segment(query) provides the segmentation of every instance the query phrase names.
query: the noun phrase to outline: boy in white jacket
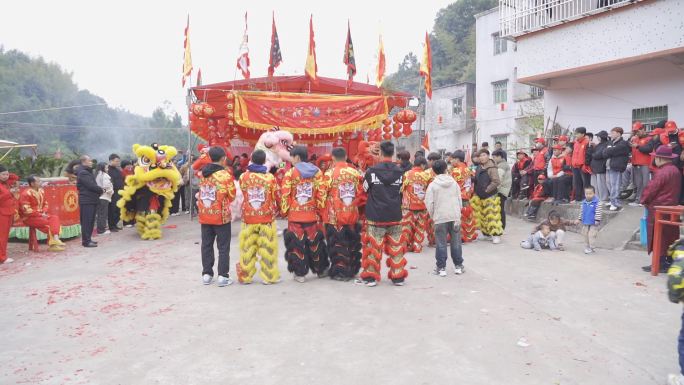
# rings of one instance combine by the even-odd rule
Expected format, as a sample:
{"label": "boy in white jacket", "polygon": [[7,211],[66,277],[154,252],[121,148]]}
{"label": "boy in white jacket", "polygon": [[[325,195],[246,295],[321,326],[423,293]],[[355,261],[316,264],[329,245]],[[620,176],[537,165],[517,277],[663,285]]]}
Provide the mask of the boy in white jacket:
{"label": "boy in white jacket", "polygon": [[432,169],[436,175],[434,179],[427,188],[425,199],[426,208],[433,222],[436,241],[436,249],[435,253],[436,267],[434,274],[442,277],[446,276],[447,244],[447,236],[450,236],[450,251],[452,260],[455,266],[454,273],[461,274],[465,271],[463,265],[460,228],[462,202],[460,188],[454,179],[446,173],[447,165],[444,160],[437,160],[433,162]]}

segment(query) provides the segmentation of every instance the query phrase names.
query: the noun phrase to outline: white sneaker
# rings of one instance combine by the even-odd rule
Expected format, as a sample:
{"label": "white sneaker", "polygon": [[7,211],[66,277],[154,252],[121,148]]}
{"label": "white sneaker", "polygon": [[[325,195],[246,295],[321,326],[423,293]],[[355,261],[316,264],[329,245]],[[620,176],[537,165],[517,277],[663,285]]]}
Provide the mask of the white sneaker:
{"label": "white sneaker", "polygon": [[106,230],[106,231],[99,235],[107,235],[111,234],[111,231],[110,230]]}
{"label": "white sneaker", "polygon": [[373,287],[377,286],[377,281],[373,280],[375,281],[366,281],[365,284],[367,287]]}
{"label": "white sneaker", "polygon": [[2,263],[10,263],[14,262],[14,259],[9,257]]}
{"label": "white sneaker", "polygon": [[609,210],[612,211],[617,211],[619,208],[617,206],[611,205],[610,206]]}
{"label": "white sneaker", "polygon": [[190,214],[190,211],[186,211],[183,213],[187,214]]}
{"label": "white sneaker", "polygon": [[203,284],[205,285],[209,285],[212,281],[213,277],[212,276],[208,274],[204,274],[202,277]]}
{"label": "white sneaker", "polygon": [[437,275],[441,277],[446,277],[447,275],[446,270],[443,268],[439,269],[435,268],[431,273],[433,275]]}
{"label": "white sneaker", "polygon": [[637,202],[632,202],[628,204],[629,206],[634,207],[643,207],[643,205]]}
{"label": "white sneaker", "polygon": [[231,278],[229,277],[227,277],[219,276],[217,280],[217,286],[219,287],[223,287],[231,285],[233,282]]}
{"label": "white sneaker", "polygon": [[497,244],[501,243],[501,241],[500,236],[493,236],[492,238],[492,242],[493,244]]}
{"label": "white sneaker", "polygon": [[584,253],[586,254],[590,254],[594,252],[595,251],[591,248],[587,247],[584,249]]}
{"label": "white sneaker", "polygon": [[295,281],[299,283],[304,283],[306,282],[306,278],[303,276],[296,276],[295,274],[294,279]]}
{"label": "white sneaker", "polygon": [[129,224],[124,226],[126,228],[133,228],[133,225]]}
{"label": "white sneaker", "polygon": [[670,385],[684,385],[684,376],[681,374],[671,374],[668,376],[668,380],[667,384]]}
{"label": "white sneaker", "polygon": [[465,269],[463,265],[456,265],[454,269],[454,274],[459,275],[463,274],[465,271]]}

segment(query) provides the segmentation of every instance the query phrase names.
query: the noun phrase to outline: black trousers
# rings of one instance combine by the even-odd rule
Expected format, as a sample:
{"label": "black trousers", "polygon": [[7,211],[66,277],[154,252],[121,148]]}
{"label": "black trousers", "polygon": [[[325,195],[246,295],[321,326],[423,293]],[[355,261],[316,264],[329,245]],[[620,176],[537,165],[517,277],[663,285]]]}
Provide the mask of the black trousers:
{"label": "black trousers", "polygon": [[573,177],[574,199],[575,201],[580,202],[585,199],[584,192],[584,188],[590,186],[590,181],[591,175],[586,173],[582,172],[581,168],[573,168]]}
{"label": "black trousers", "polygon": [[172,205],[170,211],[171,215],[179,212],[179,210],[184,212],[188,210],[186,210],[187,203],[185,199],[185,186],[181,186],[174,196],[172,201]]}
{"label": "black trousers", "polygon": [[213,225],[201,224],[201,253],[203,269],[202,275],[207,274],[214,276],[213,267],[215,262],[214,249],[214,241],[216,241],[218,252],[218,276],[228,277],[229,273],[229,267],[230,259],[229,255],[231,236],[231,222],[223,225]]}
{"label": "black trousers", "polygon": [[116,229],[120,220],[120,209],[116,205],[116,204],[120,198],[119,194],[115,191],[110,202],[108,209],[108,221],[109,229]]}
{"label": "black trousers", "polygon": [[94,229],[98,204],[80,204],[80,218],[82,238],[82,244],[86,245],[92,241],[91,237]]}
{"label": "black trousers", "polygon": [[564,175],[550,180],[551,191],[551,195],[556,201],[563,200],[569,200],[570,195],[570,191],[572,188],[573,176],[567,174]]}
{"label": "black trousers", "polygon": [[506,219],[505,204],[507,197],[500,193],[498,194],[499,196],[501,201],[500,208],[502,226],[503,229],[507,228],[506,227]]}

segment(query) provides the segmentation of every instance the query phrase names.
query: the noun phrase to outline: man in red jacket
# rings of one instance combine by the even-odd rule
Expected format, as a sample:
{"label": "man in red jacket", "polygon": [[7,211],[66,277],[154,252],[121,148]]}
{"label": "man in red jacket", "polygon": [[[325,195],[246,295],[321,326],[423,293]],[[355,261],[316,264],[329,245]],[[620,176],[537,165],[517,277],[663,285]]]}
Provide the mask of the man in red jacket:
{"label": "man in red jacket", "polygon": [[[654,177],[642,192],[641,203],[648,208],[647,228],[648,250],[650,254],[653,250],[653,242],[655,214],[655,206],[673,206],[678,204],[680,194],[682,174],[677,167],[673,164],[673,160],[679,156],[673,153],[671,147],[667,145],[660,145],[654,154],[656,167],[657,167]],[[664,253],[669,246],[679,237],[679,229],[672,226],[667,226],[662,230],[661,245],[661,249]],[[666,272],[672,260],[668,260],[661,255],[660,272]],[[642,267],[644,271],[650,271],[651,265]]]}
{"label": "man in red jacket", "polygon": [[13,259],[7,257],[7,248],[10,229],[13,221],[17,214],[17,201],[18,189],[15,185],[18,179],[15,174],[10,174],[4,166],[0,165],[0,264],[8,262],[13,262]]}
{"label": "man in red jacket", "polygon": [[633,135],[630,141],[630,144],[632,148],[632,156],[631,161],[633,166],[632,171],[633,178],[636,189],[636,200],[628,205],[632,206],[639,206],[643,191],[650,179],[650,170],[651,158],[649,144],[651,140],[641,122],[636,121],[633,125]]}
{"label": "man in red jacket", "polygon": [[534,138],[534,145],[533,166],[532,164],[533,173],[532,177],[533,185],[532,190],[537,184],[539,175],[543,175],[546,176],[547,158],[548,149],[546,146],[545,138]]}
{"label": "man in red jacket", "polygon": [[576,202],[581,203],[584,199],[584,189],[588,186],[590,186],[590,175],[584,171],[586,165],[588,166],[586,159],[587,153],[587,149],[589,145],[589,140],[586,135],[586,127],[579,127],[575,129],[575,140],[573,143],[573,149],[571,161],[573,176],[574,198]]}

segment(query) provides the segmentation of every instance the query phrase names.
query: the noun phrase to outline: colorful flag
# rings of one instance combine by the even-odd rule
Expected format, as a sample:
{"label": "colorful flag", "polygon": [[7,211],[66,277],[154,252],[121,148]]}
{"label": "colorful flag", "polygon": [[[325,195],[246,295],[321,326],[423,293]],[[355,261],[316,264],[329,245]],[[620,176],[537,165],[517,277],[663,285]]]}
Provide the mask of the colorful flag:
{"label": "colorful flag", "polygon": [[282,58],[276,26],[274,17],[273,13],[272,28],[271,45],[269,61],[268,74],[269,77],[273,77],[275,69],[282,63]]}
{"label": "colorful flag", "polygon": [[430,150],[429,145],[429,136],[428,132],[426,132],[422,142],[421,147],[427,152],[431,151]]}
{"label": "colorful flag", "polygon": [[431,99],[432,93],[431,77],[432,59],[430,42],[428,33],[426,31],[425,38],[425,42],[423,56],[420,66],[420,75],[425,78],[425,88],[428,99]]}
{"label": "colorful flag", "polygon": [[197,87],[200,87],[202,84],[202,77],[201,68],[199,68],[197,73],[197,77],[196,84],[197,82]]}
{"label": "colorful flag", "polygon": [[347,66],[348,80],[348,85],[352,85],[354,75],[356,74],[356,70],[354,50],[351,36],[350,31],[349,20],[348,23],[348,32],[345,46],[345,50],[343,59],[343,63]]}
{"label": "colorful flag", "polygon": [[386,66],[385,57],[384,46],[381,34],[379,40],[378,62],[377,67],[377,71],[376,86],[381,88],[383,81],[384,83]]}
{"label": "colorful flag", "polygon": [[308,78],[313,82],[317,82],[317,65],[315,47],[314,36],[313,23],[311,14],[310,23],[310,30],[309,47],[307,52],[307,56],[305,68],[305,73]]}
{"label": "colorful flag", "polygon": [[192,62],[190,46],[189,35],[189,16],[188,14],[186,27],[184,33],[184,59],[182,73],[182,86],[185,87],[186,79],[190,77],[193,68],[192,66]]}
{"label": "colorful flag", "polygon": [[241,72],[245,80],[250,78],[249,64],[250,64],[248,44],[247,14],[245,12],[245,28],[242,42],[240,48],[240,52],[239,56],[237,60],[237,67]]}

